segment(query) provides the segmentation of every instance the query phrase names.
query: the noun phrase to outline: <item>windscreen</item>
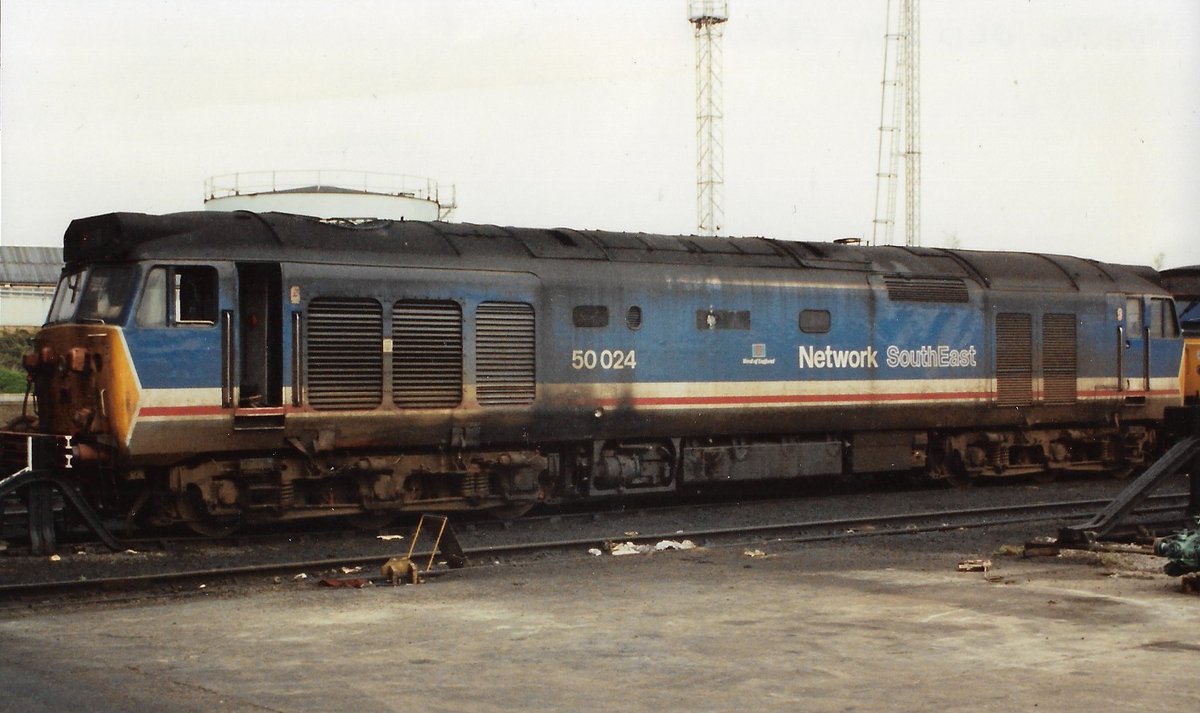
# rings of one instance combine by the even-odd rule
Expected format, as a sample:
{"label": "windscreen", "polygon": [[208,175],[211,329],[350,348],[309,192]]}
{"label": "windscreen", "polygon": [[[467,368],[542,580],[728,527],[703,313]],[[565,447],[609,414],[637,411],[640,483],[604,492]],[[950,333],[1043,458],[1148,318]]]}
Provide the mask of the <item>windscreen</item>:
{"label": "windscreen", "polygon": [[113,323],[120,319],[134,289],[137,270],[131,265],[102,265],[65,275],[60,281],[48,318],[48,323],[71,321]]}
{"label": "windscreen", "polygon": [[82,289],[85,272],[81,270],[63,275],[60,279],[47,318],[47,323],[54,323],[69,320],[74,314],[82,294]]}
{"label": "windscreen", "polygon": [[1176,305],[1179,313],[1178,317],[1182,330],[1187,334],[1195,334],[1200,333],[1200,300],[1180,299],[1177,298]]}

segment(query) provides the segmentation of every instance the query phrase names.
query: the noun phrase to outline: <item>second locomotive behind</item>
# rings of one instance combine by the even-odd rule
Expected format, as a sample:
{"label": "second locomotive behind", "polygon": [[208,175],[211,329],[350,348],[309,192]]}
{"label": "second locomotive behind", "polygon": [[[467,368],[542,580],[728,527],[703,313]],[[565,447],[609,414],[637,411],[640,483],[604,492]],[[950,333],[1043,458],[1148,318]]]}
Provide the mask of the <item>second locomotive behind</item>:
{"label": "second locomotive behind", "polygon": [[73,221],[65,235],[65,269],[48,319],[27,362],[37,402],[36,432],[70,440],[69,475],[96,509],[113,514],[138,513],[157,523],[184,522],[205,531],[241,522],[339,515],[385,518],[397,512],[483,508],[515,514],[536,503],[676,489],[686,484],[876,472],[918,472],[949,479],[1138,467],[1153,452],[1164,407],[1179,404],[1181,340],[1171,296],[1156,284],[1152,271],[1051,255],[618,233],[415,222],[340,223],[284,214],[116,214]]}

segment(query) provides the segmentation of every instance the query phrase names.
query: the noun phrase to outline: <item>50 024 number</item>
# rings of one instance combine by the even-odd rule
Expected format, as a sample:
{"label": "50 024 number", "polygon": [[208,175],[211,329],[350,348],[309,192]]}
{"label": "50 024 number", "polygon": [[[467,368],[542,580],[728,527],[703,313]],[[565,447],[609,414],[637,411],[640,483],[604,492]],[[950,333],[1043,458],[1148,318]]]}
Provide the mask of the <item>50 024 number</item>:
{"label": "50 024 number", "polygon": [[635,369],[637,365],[635,350],[605,350],[600,351],[592,350],[573,350],[571,356],[571,367],[577,370],[593,370],[597,368],[609,370]]}

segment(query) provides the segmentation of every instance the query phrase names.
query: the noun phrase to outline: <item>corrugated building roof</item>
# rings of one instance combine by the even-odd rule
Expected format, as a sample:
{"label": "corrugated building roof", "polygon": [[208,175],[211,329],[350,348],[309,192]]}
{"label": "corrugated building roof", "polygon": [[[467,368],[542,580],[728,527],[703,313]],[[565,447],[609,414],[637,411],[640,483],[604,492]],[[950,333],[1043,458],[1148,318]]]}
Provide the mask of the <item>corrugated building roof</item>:
{"label": "corrugated building roof", "polygon": [[0,246],[0,285],[53,285],[57,283],[63,266],[63,249],[58,247],[13,246]]}

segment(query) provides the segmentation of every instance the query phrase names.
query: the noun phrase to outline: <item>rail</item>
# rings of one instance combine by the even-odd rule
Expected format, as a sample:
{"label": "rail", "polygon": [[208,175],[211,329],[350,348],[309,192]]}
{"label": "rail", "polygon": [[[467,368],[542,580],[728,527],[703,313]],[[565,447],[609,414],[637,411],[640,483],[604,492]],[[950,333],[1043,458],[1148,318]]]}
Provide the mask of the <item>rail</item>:
{"label": "rail", "polygon": [[1059,531],[1058,542],[1064,545],[1079,545],[1091,543],[1112,530],[1155,489],[1169,478],[1181,473],[1188,473],[1190,481],[1189,517],[1195,517],[1200,509],[1200,406],[1168,408],[1166,414],[1168,431],[1184,434],[1174,445],[1102,510],[1085,523],[1064,527]]}
{"label": "rail", "polygon": [[[631,541],[649,543],[665,539],[702,541],[706,547],[734,547],[765,542],[800,543],[898,536],[1060,520],[1092,511],[1101,501],[1089,499],[878,515],[858,515],[841,518],[761,523],[751,525],[654,532],[581,536],[545,541],[525,541],[488,546],[460,547],[459,556],[464,564],[468,558],[480,567],[503,558],[540,558],[552,552],[573,552],[579,556],[603,542]],[[389,555],[376,553],[371,555],[269,562],[236,566],[171,571],[166,569],[147,574],[117,576],[91,575],[84,577],[58,580],[14,581],[0,584],[0,603],[9,597],[44,596],[54,593],[108,592],[120,588],[142,597],[149,587],[190,582],[327,570],[350,566],[375,567],[391,560]],[[1149,497],[1139,511],[1156,520],[1164,514],[1177,515],[1189,501],[1186,494],[1163,494]],[[410,562],[432,557],[443,548],[417,550],[414,536],[406,558]],[[420,574],[448,574],[450,570],[438,569]]]}

